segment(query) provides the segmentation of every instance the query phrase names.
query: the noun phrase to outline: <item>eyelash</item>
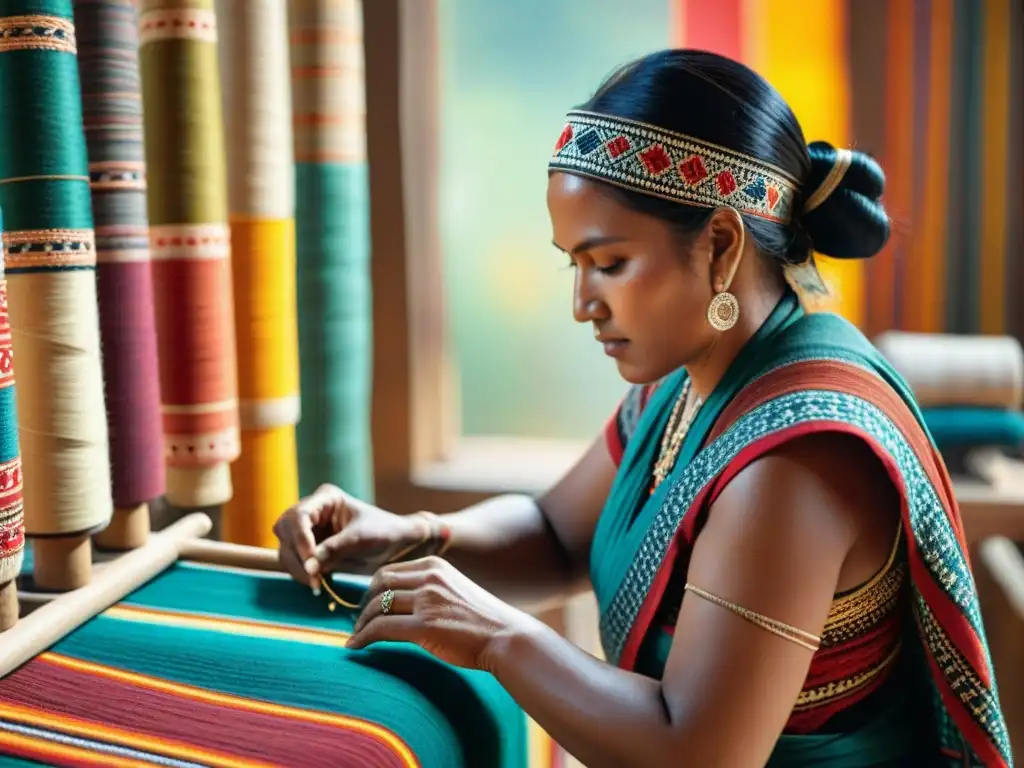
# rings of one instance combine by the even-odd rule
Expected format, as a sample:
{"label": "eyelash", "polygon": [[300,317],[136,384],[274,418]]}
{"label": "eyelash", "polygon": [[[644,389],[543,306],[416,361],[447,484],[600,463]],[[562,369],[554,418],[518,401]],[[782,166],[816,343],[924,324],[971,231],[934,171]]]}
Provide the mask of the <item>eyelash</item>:
{"label": "eyelash", "polygon": [[[599,272],[605,275],[613,275],[619,271],[624,266],[625,260],[620,258],[614,260],[613,264],[607,267],[595,267]],[[570,269],[574,269],[578,266],[571,258],[566,266]]]}

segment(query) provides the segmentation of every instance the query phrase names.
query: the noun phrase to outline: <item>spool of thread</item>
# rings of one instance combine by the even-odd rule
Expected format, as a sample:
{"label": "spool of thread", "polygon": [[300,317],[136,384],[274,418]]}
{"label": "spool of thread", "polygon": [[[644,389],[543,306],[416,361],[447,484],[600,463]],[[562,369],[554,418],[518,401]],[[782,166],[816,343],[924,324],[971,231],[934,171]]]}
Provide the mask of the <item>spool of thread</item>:
{"label": "spool of thread", "polygon": [[114,514],[109,526],[94,537],[97,545],[122,551],[144,545],[150,532],[149,502],[164,494],[165,482],[155,324],[146,209],[146,182],[142,135],[142,107],[139,81],[137,15],[132,0],[78,0],[74,8],[96,241],[98,299],[107,405]]}
{"label": "spool of thread", "polygon": [[334,482],[353,495],[369,501],[373,495],[372,458],[370,426],[372,344],[368,190],[365,125],[365,94],[361,13],[359,0],[310,0],[290,7],[294,142],[296,167],[296,208],[301,397],[303,413],[298,429],[300,493],[309,494],[322,482]]}
{"label": "spool of thread", "polygon": [[230,465],[240,453],[234,318],[220,78],[217,59],[217,25],[212,0],[140,0],[139,28],[146,164],[148,177],[148,210],[163,419],[167,500],[178,507],[195,508],[224,504],[232,495]]}
{"label": "spool of thread", "polygon": [[[8,316],[8,305],[3,253],[0,251],[0,632],[10,628],[18,619],[17,591],[14,582],[21,570],[24,558],[24,509],[22,495],[21,463],[18,438],[13,345]],[[0,234],[3,230],[2,215],[0,217]]]}
{"label": "spool of thread", "polygon": [[295,428],[300,416],[297,311],[296,304],[293,160],[286,0],[219,0],[216,8],[221,24],[220,54],[228,167],[228,183],[240,404],[241,456],[232,466],[233,499],[223,509],[221,537],[226,541],[257,546],[274,546],[273,521],[299,497]]}
{"label": "spool of thread", "polygon": [[97,305],[94,238],[74,25],[70,0],[9,0],[0,21],[0,203],[5,219],[3,242],[6,259],[9,316],[19,375],[18,424],[23,470],[26,533],[33,541],[35,580],[39,588],[61,590],[82,587],[91,577],[90,533],[108,524],[113,511]]}
{"label": "spool of thread", "polygon": [[922,407],[969,406],[1009,410],[1020,410],[1024,386],[1024,350],[1015,338],[1007,336],[931,334],[890,331],[876,336],[875,345],[905,379]]}

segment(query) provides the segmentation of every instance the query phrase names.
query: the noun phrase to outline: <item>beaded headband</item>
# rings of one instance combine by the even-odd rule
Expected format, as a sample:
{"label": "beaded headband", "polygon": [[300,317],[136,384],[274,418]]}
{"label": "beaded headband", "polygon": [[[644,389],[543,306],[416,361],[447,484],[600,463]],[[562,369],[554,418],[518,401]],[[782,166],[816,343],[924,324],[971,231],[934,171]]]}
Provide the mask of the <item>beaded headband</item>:
{"label": "beaded headband", "polygon": [[788,223],[792,218],[798,187],[796,180],[778,168],[743,154],[694,138],[635,121],[575,110],[568,113],[567,122],[555,146],[548,168],[581,174],[647,194],[702,207],[730,206],[740,212],[778,223]]}

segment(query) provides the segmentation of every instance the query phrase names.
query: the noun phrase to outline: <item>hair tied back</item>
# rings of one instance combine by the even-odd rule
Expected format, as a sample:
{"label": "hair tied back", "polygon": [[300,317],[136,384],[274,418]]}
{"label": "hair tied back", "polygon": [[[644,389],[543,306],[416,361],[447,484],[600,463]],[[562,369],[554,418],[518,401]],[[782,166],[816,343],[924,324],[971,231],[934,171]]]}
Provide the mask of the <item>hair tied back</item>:
{"label": "hair tied back", "polygon": [[847,149],[835,149],[835,158],[828,174],[821,183],[807,199],[803,208],[803,214],[808,213],[819,207],[839,186],[850,167],[853,159],[853,152]]}

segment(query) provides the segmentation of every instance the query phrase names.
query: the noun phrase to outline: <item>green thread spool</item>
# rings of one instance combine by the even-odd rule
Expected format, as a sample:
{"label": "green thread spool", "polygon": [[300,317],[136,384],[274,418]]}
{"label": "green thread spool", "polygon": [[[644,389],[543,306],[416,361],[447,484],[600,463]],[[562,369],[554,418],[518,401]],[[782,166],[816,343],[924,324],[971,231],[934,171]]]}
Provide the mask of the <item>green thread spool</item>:
{"label": "green thread spool", "polygon": [[18,425],[24,473],[25,526],[28,536],[33,537],[35,581],[38,587],[61,590],[82,586],[91,579],[90,532],[107,524],[112,513],[111,481],[100,350],[95,268],[96,258],[73,15],[70,0],[8,0],[0,5],[0,206],[5,212],[4,244],[13,345],[19,360]]}

